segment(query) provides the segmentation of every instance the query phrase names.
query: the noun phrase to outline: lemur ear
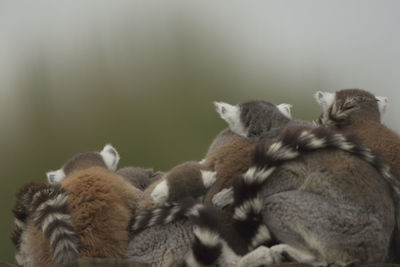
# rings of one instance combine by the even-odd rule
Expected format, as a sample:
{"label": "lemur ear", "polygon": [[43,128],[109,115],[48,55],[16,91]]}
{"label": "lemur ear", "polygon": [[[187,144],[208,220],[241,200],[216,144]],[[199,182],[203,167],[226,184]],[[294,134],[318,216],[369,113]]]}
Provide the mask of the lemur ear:
{"label": "lemur ear", "polygon": [[292,119],[291,111],[292,105],[290,104],[284,103],[280,103],[282,104],[277,105],[277,107],[281,113],[287,117],[288,119]]}
{"label": "lemur ear", "polygon": [[110,144],[106,144],[103,149],[100,153],[108,169],[112,171],[115,171],[119,162],[120,158],[119,154],[115,148],[111,145]]}
{"label": "lemur ear", "polygon": [[65,177],[66,176],[63,170],[64,169],[60,169],[55,171],[50,171],[46,173],[47,179],[50,184],[58,183],[62,181]]}
{"label": "lemur ear", "polygon": [[386,108],[388,103],[388,99],[387,97],[375,96],[375,97],[377,101],[379,110],[381,115],[386,111]]}
{"label": "lemur ear", "polygon": [[320,104],[322,107],[323,111],[326,111],[333,103],[335,99],[335,93],[334,93],[318,91],[314,94],[314,96],[318,104]]}
{"label": "lemur ear", "polygon": [[230,126],[234,126],[232,125],[239,120],[240,120],[240,110],[238,106],[234,106],[227,103],[221,102],[214,102],[215,107],[221,118],[227,122]]}

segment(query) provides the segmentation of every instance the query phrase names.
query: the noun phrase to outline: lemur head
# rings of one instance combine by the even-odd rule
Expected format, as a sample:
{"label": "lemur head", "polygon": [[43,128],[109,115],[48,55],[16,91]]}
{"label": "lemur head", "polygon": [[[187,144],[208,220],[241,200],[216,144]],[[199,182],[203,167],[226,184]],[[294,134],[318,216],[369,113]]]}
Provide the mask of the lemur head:
{"label": "lemur head", "polygon": [[286,124],[291,118],[291,104],[285,104],[275,105],[269,102],[258,100],[254,101],[250,101],[241,103],[237,105],[232,105],[222,102],[214,102],[216,108],[222,119],[224,119],[228,124],[231,131],[239,135],[249,138],[253,138],[262,136],[273,128],[280,127]]}
{"label": "lemur head", "polygon": [[388,101],[386,97],[375,96],[369,92],[359,89],[345,89],[335,92],[337,93],[323,92],[319,91],[314,94],[316,101],[322,106],[323,112],[320,118],[320,122],[330,124],[344,124],[350,122],[361,121],[366,118],[380,121],[381,115],[385,112]]}
{"label": "lemur head", "polygon": [[114,147],[109,144],[106,144],[101,152],[91,152],[81,153],[74,156],[70,159],[59,169],[55,171],[50,171],[46,173],[47,179],[49,183],[57,183],[61,182],[64,178],[73,172],[95,166],[98,166],[106,168],[112,171],[116,170],[120,157],[117,151]]}

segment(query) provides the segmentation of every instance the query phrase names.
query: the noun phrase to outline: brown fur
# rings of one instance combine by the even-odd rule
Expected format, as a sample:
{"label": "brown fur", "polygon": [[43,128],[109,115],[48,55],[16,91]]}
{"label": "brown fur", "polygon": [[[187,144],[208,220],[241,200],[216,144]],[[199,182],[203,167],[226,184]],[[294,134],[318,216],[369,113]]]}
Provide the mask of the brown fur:
{"label": "brown fur", "polygon": [[128,235],[127,228],[133,206],[141,195],[141,191],[133,187],[119,175],[100,167],[92,167],[80,172],[76,172],[61,183],[63,188],[67,191],[69,198],[68,204],[74,224],[76,233],[80,240],[79,257],[108,257],[119,258],[123,256],[128,244]]}
{"label": "brown fur", "polygon": [[178,165],[173,168],[147,187],[144,191],[141,199],[138,203],[138,210],[144,210],[153,208],[157,206],[153,201],[151,194],[157,185],[166,179],[169,189],[169,194],[168,201],[177,201],[189,196],[196,198],[204,194],[207,191],[202,182],[202,177],[201,170],[207,170],[202,164],[194,161],[189,161]]}
{"label": "brown fur", "polygon": [[400,181],[400,136],[396,133],[384,125],[380,123],[379,109],[374,96],[366,91],[354,89],[352,89],[337,91],[334,105],[339,109],[345,100],[346,99],[354,97],[358,97],[361,101],[356,104],[359,108],[350,113],[346,119],[338,125],[334,127],[340,132],[346,134],[356,134],[366,146],[376,151],[386,161],[387,161],[395,175]]}
{"label": "brown fur", "polygon": [[43,232],[34,225],[33,221],[28,220],[26,229],[23,233],[22,236],[21,251],[27,256],[25,259],[29,258],[29,260],[24,262],[26,266],[51,266],[52,260],[52,256],[50,250],[49,243],[44,237]]}
{"label": "brown fur", "polygon": [[164,174],[163,172],[154,172],[153,169],[147,169],[139,167],[124,167],[115,172],[120,175],[126,179],[128,181],[135,187],[143,191],[144,190],[152,183],[155,181],[159,180]]}
{"label": "brown fur", "polygon": [[251,154],[255,146],[253,142],[246,138],[237,135],[229,140],[231,141],[213,149],[209,154],[204,164],[206,168],[217,172],[215,184],[207,191],[204,199],[204,203],[211,204],[212,197],[222,189],[231,187],[234,178],[248,169],[250,164]]}
{"label": "brown fur", "polygon": [[169,199],[172,201],[176,201],[182,199],[187,196],[196,197],[203,195],[205,193],[206,189],[203,184],[201,170],[206,168],[198,162],[190,161],[181,164],[177,166],[172,169],[165,175],[165,179],[167,179],[168,186],[170,189],[170,194]]}
{"label": "brown fur", "polygon": [[[76,235],[79,237],[79,257],[120,258],[124,256],[129,241],[127,228],[132,212],[136,207],[136,205],[142,195],[142,191],[134,187],[123,177],[102,167],[97,166],[74,172],[61,182],[61,187],[68,193],[68,206],[73,222]],[[26,228],[23,232],[21,238],[22,241],[20,246],[21,256],[30,260],[28,264],[32,264],[32,266],[50,266],[52,262],[52,256],[48,242],[44,237],[43,232],[35,226],[32,220],[28,219]]]}
{"label": "brown fur", "polygon": [[69,175],[70,174],[74,171],[84,170],[84,169],[95,166],[98,166],[106,168],[106,166],[100,154],[96,152],[87,152],[85,153],[77,154],[69,160],[67,162],[63,167],[63,169],[65,173],[65,175]]}

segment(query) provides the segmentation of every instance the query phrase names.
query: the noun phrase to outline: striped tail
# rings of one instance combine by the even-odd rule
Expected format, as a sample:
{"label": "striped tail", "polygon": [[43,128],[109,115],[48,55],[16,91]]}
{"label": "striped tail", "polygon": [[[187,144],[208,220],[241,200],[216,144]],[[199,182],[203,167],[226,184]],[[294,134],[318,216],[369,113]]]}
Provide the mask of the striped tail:
{"label": "striped tail", "polygon": [[194,226],[193,231],[194,235],[194,239],[192,243],[192,249],[188,257],[184,261],[183,266],[209,266],[216,263],[222,254],[223,250],[223,246],[227,246],[225,242],[223,242],[218,232],[218,210],[212,207],[207,207],[203,205],[198,205],[189,214],[189,218]]}
{"label": "striped tail", "polygon": [[21,234],[25,230],[27,218],[31,218],[36,226],[41,229],[46,240],[48,240],[53,257],[53,264],[69,264],[76,261],[78,256],[78,240],[76,236],[70,214],[67,207],[68,197],[65,191],[59,185],[39,184],[30,183],[24,186],[17,195],[17,201],[13,210],[16,220],[16,227],[12,235],[13,242],[17,249],[17,261],[22,261],[20,253]]}
{"label": "striped tail", "polygon": [[78,256],[78,239],[76,236],[72,220],[68,208],[68,196],[64,189],[57,185],[49,185],[46,189],[38,191],[33,197],[32,202],[32,217],[34,222],[39,229],[41,229],[45,237],[49,242],[51,250],[53,254],[53,264],[67,264],[76,261]]}
{"label": "striped tail", "polygon": [[167,203],[157,208],[145,211],[138,215],[132,217],[131,221],[128,227],[130,234],[132,235],[142,229],[153,226],[166,224],[181,218],[187,217],[192,222],[193,226],[194,239],[192,243],[192,249],[188,257],[178,266],[199,266],[210,265],[216,262],[222,254],[222,247],[227,244],[222,241],[218,232],[218,210],[214,208],[199,204],[192,198],[186,198],[179,203]]}
{"label": "striped tail", "polygon": [[[274,142],[268,140],[260,142],[256,147],[253,154],[251,166],[246,173],[236,177],[234,183],[234,213],[233,217],[235,227],[239,233],[246,241],[250,250],[264,243],[273,242],[271,235],[267,227],[263,224],[263,220],[261,214],[263,204],[261,196],[262,186],[275,170],[279,166],[283,163],[294,159],[307,152],[324,149],[338,149],[352,154],[366,161],[376,168],[383,178],[391,187],[394,198],[400,203],[400,187],[399,183],[393,176],[390,171],[390,167],[381,160],[376,154],[356,140],[354,137],[347,137],[326,127],[321,126],[313,129],[298,127],[289,128],[281,134],[278,140]],[[396,214],[400,217],[400,209],[397,209]]]}
{"label": "striped tail", "polygon": [[13,207],[12,212],[15,218],[14,220],[15,226],[11,234],[11,240],[16,249],[16,253],[15,257],[18,264],[23,266],[25,261],[20,250],[21,246],[21,237],[26,228],[26,224],[31,212],[31,206],[33,197],[35,193],[48,187],[46,184],[34,183],[27,183],[17,192],[16,197],[16,201]]}

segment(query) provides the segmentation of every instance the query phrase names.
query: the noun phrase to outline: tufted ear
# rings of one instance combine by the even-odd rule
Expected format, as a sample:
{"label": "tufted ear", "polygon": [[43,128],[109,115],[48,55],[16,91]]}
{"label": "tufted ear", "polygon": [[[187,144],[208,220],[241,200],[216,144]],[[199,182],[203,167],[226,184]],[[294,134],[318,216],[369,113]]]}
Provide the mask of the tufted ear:
{"label": "tufted ear", "polygon": [[379,109],[381,116],[386,110],[386,108],[388,103],[388,99],[387,97],[375,96],[375,98],[376,98]]}
{"label": "tufted ear", "polygon": [[234,106],[227,103],[221,102],[214,102],[215,107],[221,118],[227,122],[231,131],[239,135],[246,136],[246,132],[243,125],[241,121],[241,111],[239,106],[237,105]]}
{"label": "tufted ear", "polygon": [[323,111],[326,111],[333,103],[335,99],[335,93],[334,93],[318,91],[314,94],[314,96],[318,104],[320,104],[322,107]]}
{"label": "tufted ear", "polygon": [[292,105],[290,104],[284,103],[280,103],[282,104],[277,105],[277,107],[281,113],[287,117],[288,119],[292,119],[291,111]]}
{"label": "tufted ear", "polygon": [[62,181],[65,177],[66,176],[63,170],[64,169],[60,169],[55,171],[50,171],[46,173],[47,179],[50,184],[58,183]]}
{"label": "tufted ear", "polygon": [[229,124],[239,119],[240,119],[240,111],[238,106],[234,106],[227,103],[221,102],[214,102],[215,107],[221,118],[227,122]]}
{"label": "tufted ear", "polygon": [[115,171],[119,162],[120,158],[119,154],[115,148],[111,145],[110,144],[106,144],[103,149],[100,153],[108,169],[112,171]]}

